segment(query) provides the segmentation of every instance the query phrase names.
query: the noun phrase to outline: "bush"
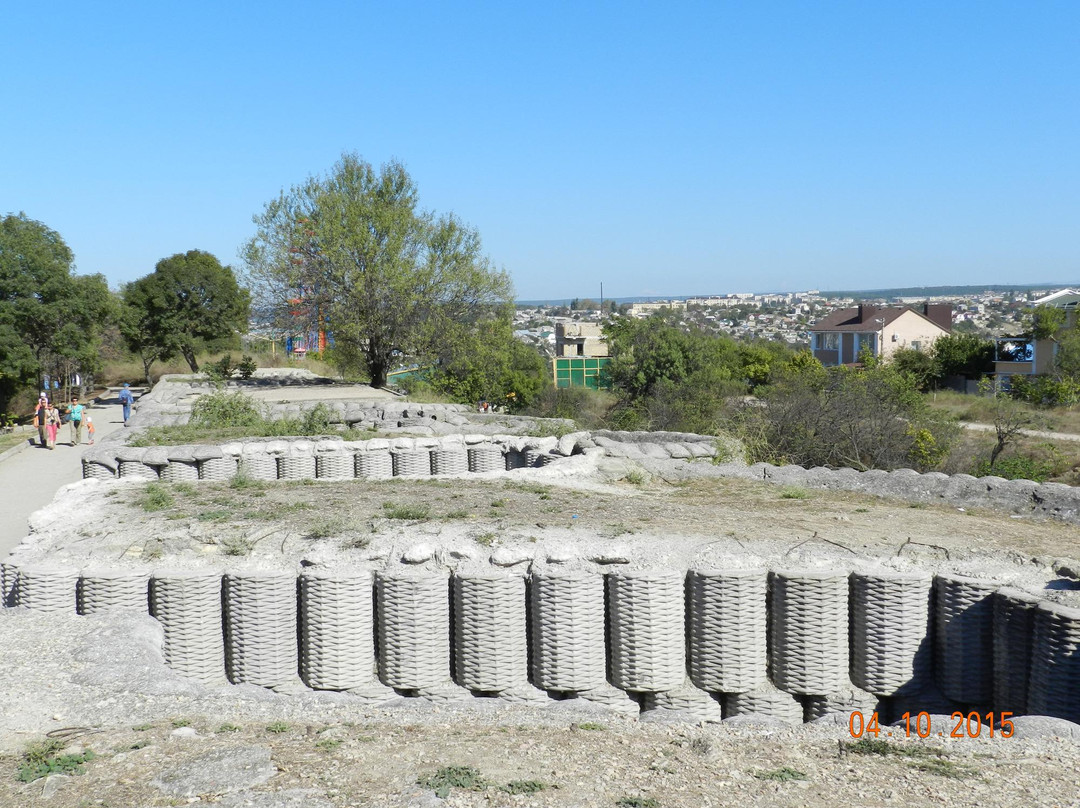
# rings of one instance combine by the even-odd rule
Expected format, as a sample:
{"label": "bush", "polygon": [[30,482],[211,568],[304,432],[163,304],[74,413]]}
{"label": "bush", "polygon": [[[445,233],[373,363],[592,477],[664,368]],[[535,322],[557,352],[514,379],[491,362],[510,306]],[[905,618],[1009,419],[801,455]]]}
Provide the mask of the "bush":
{"label": "bush", "polygon": [[1013,375],[1010,381],[1011,389],[1010,393],[1013,398],[1038,406],[1047,407],[1070,407],[1080,403],[1080,381],[1067,377],[1057,377],[1049,375]]}
{"label": "bush", "polygon": [[242,379],[247,380],[251,378],[257,369],[257,365],[250,355],[244,355],[241,362],[238,364],[236,369]]}
{"label": "bush", "polygon": [[251,427],[258,426],[264,422],[264,414],[258,402],[243,393],[218,391],[198,397],[193,406],[189,423],[195,426],[204,428]]}
{"label": "bush", "polygon": [[222,382],[231,378],[233,373],[234,367],[232,363],[232,358],[230,354],[226,354],[216,362],[208,363],[203,366],[203,370],[211,381]]}
{"label": "bush", "polygon": [[993,475],[1007,479],[1026,479],[1041,483],[1047,480],[1053,473],[1053,469],[1050,463],[1022,455],[1012,455],[997,460],[991,468],[989,460],[983,460],[976,465],[972,472],[974,476],[980,477]]}
{"label": "bush", "polygon": [[823,374],[813,369],[793,372],[762,392],[762,405],[744,406],[738,424],[751,462],[791,463],[808,467],[816,466],[889,469],[912,465],[924,471],[935,467],[947,453],[956,435],[955,425],[930,412],[911,377],[886,364],[860,370],[838,366]]}

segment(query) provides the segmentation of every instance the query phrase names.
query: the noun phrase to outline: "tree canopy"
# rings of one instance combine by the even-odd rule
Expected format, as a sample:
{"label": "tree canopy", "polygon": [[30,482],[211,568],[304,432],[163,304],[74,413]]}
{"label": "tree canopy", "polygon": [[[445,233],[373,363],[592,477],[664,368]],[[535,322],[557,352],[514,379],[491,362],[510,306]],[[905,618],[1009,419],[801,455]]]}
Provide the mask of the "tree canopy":
{"label": "tree canopy", "polygon": [[141,358],[148,380],[150,367],[154,361],[168,359],[178,353],[184,357],[193,372],[199,370],[195,354],[203,344],[231,337],[240,331],[246,330],[250,303],[249,293],[240,287],[231,266],[222,266],[217,258],[208,252],[193,250],[162,259],[157,264],[154,272],[127,285],[123,291],[123,310],[121,318],[121,332],[129,348]]}
{"label": "tree canopy", "polygon": [[88,374],[97,370],[99,335],[111,312],[111,301],[106,281],[101,275],[79,276],[73,274],[73,254],[60,235],[45,225],[21,213],[0,219],[0,409],[6,409],[13,395],[21,388],[35,386],[43,375],[65,380],[75,373]]}
{"label": "tree canopy", "polygon": [[419,362],[441,354],[446,337],[479,322],[497,307],[512,301],[512,284],[505,272],[494,270],[482,254],[479,233],[452,215],[437,215],[419,209],[417,186],[402,164],[391,161],[377,170],[354,154],[345,154],[325,177],[312,177],[270,202],[254,220],[257,231],[244,250],[249,279],[261,314],[287,333],[329,330],[335,345],[329,357],[342,369],[364,370],[373,386],[384,386],[389,372],[404,354]]}

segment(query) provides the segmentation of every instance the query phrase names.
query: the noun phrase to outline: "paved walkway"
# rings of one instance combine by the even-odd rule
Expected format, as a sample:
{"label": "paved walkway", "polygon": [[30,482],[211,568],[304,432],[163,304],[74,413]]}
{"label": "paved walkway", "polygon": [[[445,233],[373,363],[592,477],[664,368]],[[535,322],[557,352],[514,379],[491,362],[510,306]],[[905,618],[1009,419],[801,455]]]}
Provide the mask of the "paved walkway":
{"label": "paved walkway", "polygon": [[[69,445],[71,434],[69,425],[61,425],[56,448],[52,451],[36,446],[37,439],[34,433],[34,444],[7,456],[0,464],[0,558],[4,557],[28,534],[28,518],[34,512],[52,501],[56,491],[62,486],[82,478],[81,456],[86,447],[87,436],[83,430],[83,445],[76,447]],[[123,427],[122,409],[119,403],[94,404],[88,410],[96,429],[95,441]]]}

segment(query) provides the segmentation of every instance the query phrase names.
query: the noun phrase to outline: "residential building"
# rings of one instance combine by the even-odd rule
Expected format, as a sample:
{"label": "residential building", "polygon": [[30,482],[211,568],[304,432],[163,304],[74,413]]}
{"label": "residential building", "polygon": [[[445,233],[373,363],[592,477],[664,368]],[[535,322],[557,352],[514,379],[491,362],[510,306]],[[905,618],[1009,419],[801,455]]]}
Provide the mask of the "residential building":
{"label": "residential building", "polygon": [[926,350],[941,336],[951,333],[952,307],[947,304],[925,304],[918,310],[908,307],[890,307],[861,304],[856,307],[833,311],[810,328],[811,350],[823,365],[830,366],[859,362],[860,351],[867,350],[876,358],[888,358],[897,350],[903,348]]}
{"label": "residential building", "polygon": [[603,379],[601,372],[610,360],[608,346],[602,332],[602,324],[593,322],[557,323],[555,329],[555,357],[552,363],[554,385],[558,388],[583,387],[595,388],[608,386]]}
{"label": "residential building", "polygon": [[[1037,340],[1032,334],[995,338],[995,377],[1002,390],[1010,387],[1010,377],[1014,375],[1033,375],[1053,372],[1059,344],[1053,336]],[[1077,310],[1080,305],[1080,293],[1072,289],[1064,289],[1032,301],[1032,306],[1046,305],[1066,310],[1066,327],[1072,327],[1076,325]]]}

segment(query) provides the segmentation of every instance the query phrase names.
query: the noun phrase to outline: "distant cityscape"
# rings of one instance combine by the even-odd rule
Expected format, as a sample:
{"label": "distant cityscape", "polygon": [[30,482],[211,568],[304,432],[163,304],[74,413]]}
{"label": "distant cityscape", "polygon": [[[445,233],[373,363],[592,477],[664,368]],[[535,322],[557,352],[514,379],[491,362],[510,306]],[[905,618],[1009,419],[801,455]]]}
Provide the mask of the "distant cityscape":
{"label": "distant cityscape", "polygon": [[894,306],[930,304],[947,304],[951,306],[953,331],[991,337],[1011,336],[1020,332],[1023,312],[1036,300],[1051,292],[1065,288],[1066,284],[989,287],[933,287],[831,292],[815,290],[786,293],[728,293],[715,295],[662,298],[568,299],[544,302],[519,300],[515,315],[515,333],[522,340],[537,345],[547,353],[555,347],[555,327],[560,324],[598,322],[614,313],[635,317],[645,317],[665,309],[677,314],[680,324],[745,340],[757,339],[776,340],[795,346],[810,346],[810,327],[834,311],[862,303]]}

